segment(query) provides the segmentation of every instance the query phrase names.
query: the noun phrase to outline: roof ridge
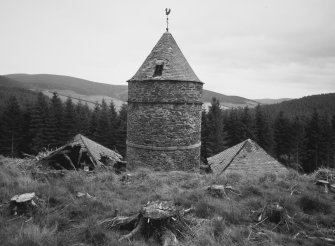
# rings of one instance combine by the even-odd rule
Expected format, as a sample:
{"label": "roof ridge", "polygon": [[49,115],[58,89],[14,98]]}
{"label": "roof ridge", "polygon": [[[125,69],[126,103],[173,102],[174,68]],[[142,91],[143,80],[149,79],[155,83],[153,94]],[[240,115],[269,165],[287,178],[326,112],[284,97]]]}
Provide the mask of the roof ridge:
{"label": "roof ridge", "polygon": [[[246,143],[247,145],[248,140],[249,139],[245,140],[241,143],[243,143],[239,149],[237,150],[235,154],[229,162],[218,175],[221,175],[231,164],[234,160],[245,147]],[[233,145],[232,147],[234,147]]]}

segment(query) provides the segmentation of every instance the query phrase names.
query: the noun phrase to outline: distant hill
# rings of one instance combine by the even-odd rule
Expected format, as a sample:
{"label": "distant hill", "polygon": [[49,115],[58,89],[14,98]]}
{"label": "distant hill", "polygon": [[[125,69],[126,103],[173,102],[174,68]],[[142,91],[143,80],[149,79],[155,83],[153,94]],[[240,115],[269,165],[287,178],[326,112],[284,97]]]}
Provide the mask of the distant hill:
{"label": "distant hill", "polygon": [[335,115],[335,93],[329,93],[325,94],[314,95],[303,97],[298,99],[294,99],[276,104],[269,105],[265,105],[261,106],[268,112],[268,114],[274,117],[281,111],[285,112],[288,117],[303,116],[310,116],[316,109],[320,115]]}
{"label": "distant hill", "polygon": [[47,74],[38,74],[34,75],[24,74],[12,74],[10,75],[5,75],[5,77],[24,83],[24,87],[29,87],[30,89],[49,90],[66,90],[75,92],[78,94],[91,96],[92,95],[101,95],[113,97],[123,101],[127,100],[127,85],[115,85],[100,83],[68,76],[55,75]]}
{"label": "distant hill", "polygon": [[275,104],[280,103],[286,101],[292,100],[292,98],[285,98],[275,99],[266,98],[262,99],[253,99],[253,101],[255,101],[261,104]]}
{"label": "distant hill", "polygon": [[12,96],[16,96],[20,105],[20,106],[24,107],[29,103],[33,102],[37,100],[38,93],[24,88],[23,87],[20,82],[7,78],[3,76],[0,76],[0,114],[4,108],[6,101]]}
{"label": "distant hill", "polygon": [[[44,74],[28,75],[30,74],[12,74],[4,76],[7,78],[17,81],[15,84],[19,87],[42,91],[46,94],[50,93],[50,91],[57,91],[62,94],[75,97],[79,97],[85,100],[102,100],[103,97],[107,100],[113,100],[116,105],[118,105],[123,102],[127,101],[128,88],[127,85],[114,85],[91,81],[83,79],[68,76]],[[207,90],[203,90],[203,101],[205,105],[209,105],[213,97],[218,98],[223,108],[240,107],[248,106],[253,107],[257,105],[257,102],[246,98],[235,96],[229,96]],[[7,86],[8,82],[6,82]]]}

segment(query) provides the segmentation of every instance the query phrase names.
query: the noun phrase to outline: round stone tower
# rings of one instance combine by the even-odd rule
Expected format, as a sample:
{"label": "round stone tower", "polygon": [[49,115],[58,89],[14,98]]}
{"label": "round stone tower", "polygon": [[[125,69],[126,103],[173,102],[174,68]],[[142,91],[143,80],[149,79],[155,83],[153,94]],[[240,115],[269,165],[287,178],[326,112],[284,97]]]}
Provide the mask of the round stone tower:
{"label": "round stone tower", "polygon": [[133,167],[138,166],[143,166],[152,168],[158,170],[193,170],[200,166],[201,128],[202,88],[203,84],[195,74],[182,53],[170,32],[165,32],[137,72],[128,82],[128,102],[127,135],[127,159],[129,166]]}

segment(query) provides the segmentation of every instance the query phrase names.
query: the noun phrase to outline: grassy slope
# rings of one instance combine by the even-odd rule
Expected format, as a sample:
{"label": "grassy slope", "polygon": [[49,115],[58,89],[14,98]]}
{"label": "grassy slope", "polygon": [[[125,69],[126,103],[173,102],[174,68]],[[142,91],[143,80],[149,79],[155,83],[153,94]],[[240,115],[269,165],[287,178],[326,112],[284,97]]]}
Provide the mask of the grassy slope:
{"label": "grassy slope", "polygon": [[[322,189],[314,185],[312,176],[300,176],[295,173],[280,176],[268,175],[253,179],[235,174],[224,177],[216,178],[212,176],[181,172],[152,172],[144,169],[136,171],[128,183],[124,185],[119,181],[119,177],[109,172],[101,172],[88,176],[84,173],[68,172],[63,178],[51,179],[44,182],[33,179],[31,175],[31,170],[36,169],[31,161],[0,158],[0,235],[2,245],[156,245],[153,241],[146,242],[139,238],[131,242],[120,243],[116,240],[122,235],[118,232],[109,231],[97,225],[98,221],[112,216],[116,208],[122,216],[136,213],[148,200],[165,199],[171,199],[187,207],[194,205],[195,211],[192,217],[204,219],[202,224],[193,228],[198,236],[181,243],[181,245],[315,245],[328,245],[325,241],[318,239],[313,240],[301,238],[292,239],[296,233],[303,231],[310,236],[323,237],[333,237],[335,222],[335,198],[334,193],[324,194]],[[14,217],[8,214],[8,206],[4,205],[13,195],[34,191],[41,200],[39,212],[31,219],[27,217]],[[256,225],[254,211],[260,210],[267,202],[279,202],[286,210],[291,219],[290,223],[277,226],[269,221]],[[214,198],[205,193],[204,186],[214,184],[224,184],[227,182],[240,191],[242,196],[230,195],[230,199],[224,198]],[[86,192],[95,197],[94,199],[76,197],[77,191]],[[290,195],[292,186],[300,193]]]}

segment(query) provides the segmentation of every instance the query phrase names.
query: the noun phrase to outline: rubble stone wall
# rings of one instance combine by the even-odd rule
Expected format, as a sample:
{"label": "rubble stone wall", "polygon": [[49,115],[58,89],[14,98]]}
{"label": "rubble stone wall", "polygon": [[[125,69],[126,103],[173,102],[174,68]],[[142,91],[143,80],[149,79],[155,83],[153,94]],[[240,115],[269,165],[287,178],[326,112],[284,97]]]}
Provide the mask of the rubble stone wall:
{"label": "rubble stone wall", "polygon": [[129,83],[128,94],[127,141],[127,159],[129,166],[144,166],[153,168],[159,170],[192,170],[200,166],[201,116],[201,111],[202,83],[194,82],[158,81],[134,81]]}

